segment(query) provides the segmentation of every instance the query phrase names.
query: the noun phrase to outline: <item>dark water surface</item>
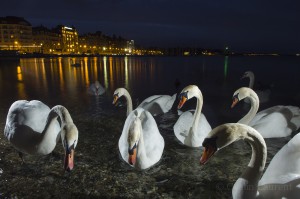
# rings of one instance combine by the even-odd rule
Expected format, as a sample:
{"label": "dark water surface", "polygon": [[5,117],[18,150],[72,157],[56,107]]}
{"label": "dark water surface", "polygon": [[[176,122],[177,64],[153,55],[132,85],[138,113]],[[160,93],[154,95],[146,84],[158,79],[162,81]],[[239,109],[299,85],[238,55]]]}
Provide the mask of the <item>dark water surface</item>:
{"label": "dark water surface", "polygon": [[[2,132],[0,136],[0,198],[90,198],[94,197],[105,198],[231,198],[231,189],[233,184],[250,160],[251,150],[249,146],[241,141],[233,144],[218,152],[204,167],[198,163],[202,152],[199,148],[189,148],[180,144],[173,133],[173,126],[178,118],[176,107],[178,103],[177,99],[171,111],[163,115],[155,117],[161,133],[165,140],[165,147],[161,161],[153,167],[145,171],[137,171],[131,167],[120,158],[118,148],[118,142],[126,117],[126,105],[122,100],[118,107],[112,105],[112,96],[115,89],[119,87],[127,88],[133,99],[134,107],[147,97],[156,94],[166,94],[171,95],[179,92],[186,86],[190,84],[198,85],[204,96],[203,112],[213,128],[225,122],[236,122],[247,112],[249,107],[241,103],[233,109],[230,108],[233,92],[240,87],[248,85],[248,79],[239,79],[245,71],[252,70],[256,75],[256,82],[272,86],[270,102],[261,105],[260,110],[278,104],[300,106],[300,59],[296,57],[229,57],[227,68],[224,64],[225,57],[211,56],[209,57],[113,57],[75,58],[82,62],[82,67],[71,67],[69,58],[33,58],[16,61],[0,60],[0,128]],[[64,173],[62,166],[64,152],[60,141],[53,153],[44,157],[25,156],[26,165],[22,165],[17,153],[4,136],[3,131],[8,110],[11,104],[18,99],[34,100],[41,100],[50,107],[60,104],[67,108],[79,130],[79,140],[75,153],[75,169],[70,173]],[[267,165],[274,155],[291,137],[285,138],[267,139],[268,153]],[[103,96],[90,96],[87,91],[90,84],[98,80],[107,90]],[[183,110],[195,108],[196,100],[192,99],[187,102]],[[176,87],[175,81],[179,83]]]}

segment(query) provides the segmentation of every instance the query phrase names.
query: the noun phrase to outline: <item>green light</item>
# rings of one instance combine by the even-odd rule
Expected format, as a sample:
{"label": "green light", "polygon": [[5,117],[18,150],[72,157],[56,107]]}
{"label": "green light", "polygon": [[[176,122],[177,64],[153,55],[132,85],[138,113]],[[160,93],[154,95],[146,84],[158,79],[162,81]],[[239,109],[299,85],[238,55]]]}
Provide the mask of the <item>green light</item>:
{"label": "green light", "polygon": [[228,65],[228,56],[225,56],[224,65],[224,77],[226,78],[227,77]]}

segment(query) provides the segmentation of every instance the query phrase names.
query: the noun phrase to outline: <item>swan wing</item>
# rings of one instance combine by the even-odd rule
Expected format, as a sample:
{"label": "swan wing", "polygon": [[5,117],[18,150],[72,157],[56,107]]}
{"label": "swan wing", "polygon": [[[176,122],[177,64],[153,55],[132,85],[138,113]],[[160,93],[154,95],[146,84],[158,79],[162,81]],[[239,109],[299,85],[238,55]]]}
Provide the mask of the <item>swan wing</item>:
{"label": "swan wing", "polygon": [[151,114],[147,111],[142,111],[140,116],[142,123],[143,136],[146,154],[147,158],[149,162],[149,165],[153,165],[159,161],[162,155],[165,143],[163,138],[159,131],[157,124],[155,120]]}
{"label": "swan wing", "polygon": [[168,112],[172,107],[176,98],[176,94],[172,95],[174,96],[164,95],[157,95],[151,96],[144,100],[138,107],[139,107],[143,108],[151,113],[151,114],[156,115]]}
{"label": "swan wing", "polygon": [[[49,107],[41,102],[36,100],[30,101],[20,100],[13,103],[10,108],[8,113],[5,127],[4,134],[13,146],[19,151],[30,154],[34,154],[40,152],[37,146],[40,142],[42,138],[42,133],[45,127],[50,109]],[[57,135],[60,130],[60,126],[57,121],[54,127],[55,132],[53,135],[55,140],[50,140],[48,141],[53,142],[51,147],[55,146],[58,139]]]}
{"label": "swan wing", "polygon": [[49,107],[41,102],[36,100],[31,101],[21,100],[20,100],[13,103],[10,108],[7,116],[6,125],[11,126],[25,125],[31,128],[35,131],[41,133],[43,130],[45,126],[50,109]]}
{"label": "swan wing", "polygon": [[258,113],[249,124],[251,126],[260,132],[263,137],[265,138],[278,137],[282,137],[289,136],[292,132],[297,130],[299,128],[300,124],[300,110],[298,107],[288,106],[276,106],[269,108]]}
{"label": "swan wing", "polygon": [[92,84],[91,84],[88,90],[88,93],[92,95],[101,95],[105,93],[105,88],[99,83],[94,83]]}
{"label": "swan wing", "polygon": [[175,135],[180,142],[183,143],[184,143],[184,141],[188,135],[190,129],[192,125],[193,119],[193,115],[192,111],[186,111],[182,113],[176,122],[173,128],[174,130]]}
{"label": "swan wing", "polygon": [[259,185],[272,184],[285,184],[294,180],[300,178],[300,146],[299,148],[300,142],[300,135],[299,133],[293,137],[288,143],[281,148],[273,158],[270,163],[260,181],[259,180]]}

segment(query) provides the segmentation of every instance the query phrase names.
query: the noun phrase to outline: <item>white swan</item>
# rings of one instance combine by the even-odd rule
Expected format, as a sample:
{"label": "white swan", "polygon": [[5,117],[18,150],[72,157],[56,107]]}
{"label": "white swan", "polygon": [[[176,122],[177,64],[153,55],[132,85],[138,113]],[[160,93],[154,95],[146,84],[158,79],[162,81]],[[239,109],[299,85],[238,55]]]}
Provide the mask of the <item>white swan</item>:
{"label": "white swan", "polygon": [[194,97],[198,98],[197,99],[197,104],[196,109],[194,115],[191,111],[187,111],[181,114],[174,126],[174,131],[175,135],[180,142],[190,147],[200,147],[205,137],[211,130],[211,126],[206,119],[205,115],[201,113],[203,102],[203,97],[201,92],[199,88],[195,85],[189,85],[182,90],[179,96],[180,100],[178,107],[179,110],[184,104],[188,100]]}
{"label": "white swan", "polygon": [[[172,95],[174,96],[164,95],[154,95],[147,98],[138,106],[150,112],[154,116],[168,112],[172,107],[176,98],[176,94]],[[114,95],[114,103],[113,101],[114,105],[118,99],[122,96],[126,97],[127,103],[127,117],[129,114],[133,109],[132,100],[130,95],[128,91],[124,88],[119,88],[115,90]]]}
{"label": "white swan", "polygon": [[247,167],[241,176],[235,183],[232,189],[232,195],[234,199],[255,198],[289,198],[294,199],[299,198],[300,184],[300,151],[299,147],[300,141],[300,135],[296,136],[275,155],[269,166],[260,181],[259,180],[263,172],[265,166],[267,154],[267,150],[265,142],[261,135],[253,128],[243,124],[233,123],[227,123],[214,128],[207,136],[203,143],[204,150],[200,160],[200,164],[206,164],[209,159],[217,150],[221,149],[238,140],[243,139],[251,145],[252,151],[251,159]]}
{"label": "white swan", "polygon": [[105,92],[105,88],[98,82],[100,81],[95,81],[95,83],[92,83],[89,88],[88,93],[89,91],[89,94],[98,96],[104,94]]}
{"label": "white swan", "polygon": [[[243,79],[247,77],[249,78],[249,88],[253,89],[254,90],[255,90],[255,91],[259,97],[260,101],[260,103],[263,103],[268,102],[270,97],[271,91],[268,87],[268,89],[265,88],[265,89],[254,89],[254,84],[255,78],[254,73],[251,71],[246,71],[242,77],[240,78]],[[251,102],[247,99],[245,99],[246,104]]]}
{"label": "white swan", "polygon": [[121,136],[119,140],[119,147],[120,153],[124,161],[136,168],[141,170],[146,169],[152,166],[158,162],[161,158],[163,151],[165,145],[164,140],[159,131],[156,123],[152,115],[147,111],[141,108],[137,108],[130,113],[127,118],[125,122]]}
{"label": "white swan", "polygon": [[[78,141],[78,130],[73,121],[67,109],[60,105],[54,106],[51,110],[48,106],[41,102],[36,100],[28,101],[24,100],[20,100],[14,102],[9,109],[4,130],[4,135],[13,146],[19,153],[23,161],[22,153],[33,155],[47,155],[53,151],[59,139],[59,135],[60,135],[65,152],[65,157],[64,168],[68,171],[72,170],[74,166],[74,151]],[[56,118],[60,117],[61,126]]]}
{"label": "white swan", "polygon": [[256,129],[264,138],[285,137],[291,135],[291,133],[299,129],[300,125],[300,111],[299,107],[293,106],[287,106],[277,105],[261,111],[257,113],[259,106],[259,99],[256,93],[251,89],[247,87],[242,87],[235,91],[233,95],[233,102],[231,107],[234,107],[236,103],[246,98],[250,100],[251,104],[251,108],[247,114],[240,120],[239,119],[238,123],[248,124],[252,127]]}

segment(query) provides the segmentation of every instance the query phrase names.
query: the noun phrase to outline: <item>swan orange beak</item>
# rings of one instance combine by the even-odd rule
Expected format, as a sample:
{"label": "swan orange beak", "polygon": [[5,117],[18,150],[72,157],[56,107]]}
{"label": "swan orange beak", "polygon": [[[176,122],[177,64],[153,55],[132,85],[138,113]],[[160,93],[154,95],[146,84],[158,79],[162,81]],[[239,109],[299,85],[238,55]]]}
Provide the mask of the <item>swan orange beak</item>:
{"label": "swan orange beak", "polygon": [[134,165],[136,162],[136,149],[135,147],[132,151],[134,152],[131,154],[129,154],[129,158],[128,161],[130,165]]}
{"label": "swan orange beak", "polygon": [[114,95],[113,104],[116,105],[116,101],[117,102],[119,97],[116,95]]}
{"label": "swan orange beak", "polygon": [[204,150],[202,155],[200,159],[200,164],[206,164],[206,163],[210,158],[216,151],[217,150],[213,148],[215,147],[207,146],[209,147],[204,147]]}
{"label": "swan orange beak", "polygon": [[73,169],[74,165],[74,149],[71,149],[70,153],[66,153],[65,155],[64,168],[65,170],[69,172]]}
{"label": "swan orange beak", "polygon": [[187,100],[187,98],[183,96],[182,96],[177,108],[179,109],[182,108],[182,107]]}
{"label": "swan orange beak", "polygon": [[238,98],[234,97],[233,100],[231,107],[232,108],[239,102]]}

